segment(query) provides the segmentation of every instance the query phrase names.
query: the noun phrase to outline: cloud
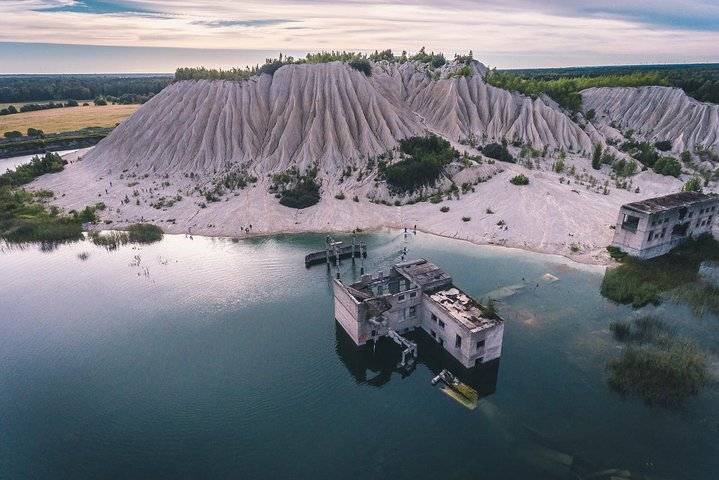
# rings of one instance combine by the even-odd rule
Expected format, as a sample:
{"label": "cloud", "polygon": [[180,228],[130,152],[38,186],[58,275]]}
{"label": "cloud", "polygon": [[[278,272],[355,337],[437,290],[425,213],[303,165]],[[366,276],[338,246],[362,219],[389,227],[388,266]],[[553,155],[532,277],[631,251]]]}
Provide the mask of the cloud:
{"label": "cloud", "polygon": [[133,47],[221,49],[288,51],[331,49],[370,50],[386,48],[416,50],[422,46],[449,54],[473,50],[476,57],[500,66],[522,66],[703,61],[719,61],[715,45],[719,44],[719,10],[714,1],[686,0],[679,9],[674,2],[654,0],[634,0],[623,5],[611,0],[547,0],[540,2],[525,0],[446,0],[441,3],[429,0],[380,0],[332,2],[323,0],[246,0],[239,2],[191,0],[5,0],[0,3],[0,42],[64,44]]}
{"label": "cloud", "polygon": [[212,28],[244,27],[256,27],[270,25],[276,25],[294,22],[292,20],[282,19],[263,19],[259,20],[248,20],[244,21],[230,20],[198,20],[190,22],[193,25],[200,25]]}

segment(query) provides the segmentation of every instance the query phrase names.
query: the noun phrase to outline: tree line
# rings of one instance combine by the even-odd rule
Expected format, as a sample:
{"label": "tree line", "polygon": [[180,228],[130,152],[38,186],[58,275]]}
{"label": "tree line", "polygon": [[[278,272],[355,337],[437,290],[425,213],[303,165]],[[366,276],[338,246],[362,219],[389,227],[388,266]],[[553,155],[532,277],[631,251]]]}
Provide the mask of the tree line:
{"label": "tree line", "polygon": [[516,91],[529,96],[536,97],[542,93],[546,94],[564,108],[575,113],[580,111],[582,100],[579,92],[585,89],[595,87],[631,87],[651,85],[669,85],[668,81],[660,72],[636,72],[610,75],[573,77],[559,77],[548,79],[533,77],[526,77],[518,73],[507,71],[498,71],[494,69],[487,75],[486,80],[491,85],[510,91]]}
{"label": "tree line", "polygon": [[48,100],[67,99],[85,100],[101,97],[107,98],[114,97],[121,100],[116,103],[121,103],[133,99],[132,103],[142,103],[142,99],[147,99],[151,96],[158,93],[174,79],[170,76],[132,77],[123,77],[76,75],[48,75],[46,76],[0,76],[0,103],[48,101]]}
{"label": "tree line", "polygon": [[574,67],[547,69],[529,69],[505,71],[526,80],[549,81],[582,78],[615,77],[623,77],[638,74],[655,75],[664,82],[655,84],[681,88],[688,95],[700,101],[719,103],[719,64],[687,64],[685,65],[658,65],[626,66],[592,67]]}
{"label": "tree line", "polygon": [[[395,55],[391,49],[380,51],[376,50],[371,54],[343,51],[323,51],[316,53],[309,53],[304,57],[297,58],[280,54],[278,58],[266,58],[264,65],[247,66],[243,68],[217,69],[202,67],[182,67],[177,69],[175,73],[175,80],[243,80],[257,75],[268,74],[272,75],[280,68],[285,65],[310,64],[328,63],[337,61],[346,63],[351,67],[370,77],[372,70],[371,62],[377,62],[384,61],[392,63],[401,63],[412,61],[429,64],[433,68],[438,68],[449,62],[443,54],[432,52],[427,53],[424,46],[416,54],[410,55],[404,50],[401,55]],[[470,50],[469,54],[455,55],[454,61],[468,65],[474,60]]]}

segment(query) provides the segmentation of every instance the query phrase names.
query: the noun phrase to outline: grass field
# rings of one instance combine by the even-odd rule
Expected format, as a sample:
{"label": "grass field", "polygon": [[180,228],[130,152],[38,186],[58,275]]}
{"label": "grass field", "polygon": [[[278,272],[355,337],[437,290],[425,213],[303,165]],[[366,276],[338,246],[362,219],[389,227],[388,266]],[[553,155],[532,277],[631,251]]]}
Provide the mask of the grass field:
{"label": "grass field", "polygon": [[34,128],[42,130],[46,133],[53,133],[77,130],[87,127],[112,127],[129,117],[141,105],[115,105],[97,106],[91,105],[86,107],[80,106],[76,107],[62,108],[20,113],[10,115],[0,116],[0,136],[9,131],[19,131],[26,134],[28,128]]}

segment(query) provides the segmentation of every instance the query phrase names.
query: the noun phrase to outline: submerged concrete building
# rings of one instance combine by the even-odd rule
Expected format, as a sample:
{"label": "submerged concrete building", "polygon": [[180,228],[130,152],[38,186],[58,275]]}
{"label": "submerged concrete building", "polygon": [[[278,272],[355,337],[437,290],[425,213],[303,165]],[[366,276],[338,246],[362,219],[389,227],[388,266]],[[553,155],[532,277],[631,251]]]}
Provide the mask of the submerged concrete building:
{"label": "submerged concrete building", "polygon": [[499,358],[501,354],[504,326],[503,320],[492,309],[482,305],[453,284],[451,276],[424,258],[395,264],[386,275],[382,272],[375,276],[364,274],[358,282],[346,285],[338,279],[334,280],[335,319],[358,346],[387,335],[399,343],[397,336],[401,334],[420,328],[426,332],[464,366],[468,368]]}
{"label": "submerged concrete building", "polygon": [[705,233],[711,233],[719,208],[719,197],[711,196],[696,192],[683,192],[627,204],[622,206],[619,213],[612,245],[631,255],[647,259],[665,254],[689,237],[695,237]]}

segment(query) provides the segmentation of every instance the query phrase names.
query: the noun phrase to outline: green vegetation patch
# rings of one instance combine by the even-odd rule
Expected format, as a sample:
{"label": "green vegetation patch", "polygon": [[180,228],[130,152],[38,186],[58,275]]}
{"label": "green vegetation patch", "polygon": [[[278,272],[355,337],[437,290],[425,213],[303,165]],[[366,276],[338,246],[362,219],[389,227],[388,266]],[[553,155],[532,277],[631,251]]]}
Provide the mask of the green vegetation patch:
{"label": "green vegetation patch", "polygon": [[402,193],[409,193],[415,191],[424,186],[433,186],[440,177],[445,166],[454,159],[459,157],[459,153],[453,148],[449,142],[433,134],[422,137],[411,137],[400,141],[400,151],[410,157],[389,165],[380,164],[380,174],[393,192]]}
{"label": "green vegetation patch", "polygon": [[704,284],[699,275],[699,267],[703,261],[719,261],[719,242],[707,234],[695,239],[687,239],[683,244],[666,255],[646,260],[631,256],[626,256],[618,267],[607,270],[601,285],[601,294],[617,303],[630,304],[636,309],[651,303],[657,305],[662,302],[662,295],[674,290],[675,299],[688,302],[696,309],[708,311],[719,314],[719,289],[702,288],[692,295],[678,295],[676,291],[681,292],[683,287],[700,287]]}
{"label": "green vegetation patch", "polygon": [[692,64],[678,65],[656,65],[600,67],[574,67],[547,69],[535,69],[515,70],[511,72],[524,78],[549,81],[567,78],[591,78],[613,76],[624,76],[637,73],[642,74],[653,74],[660,75],[668,84],[682,89],[688,95],[700,101],[719,103],[719,64]]}
{"label": "green vegetation patch", "polygon": [[338,61],[345,63],[369,77],[373,71],[367,55],[363,53],[341,51],[323,51],[316,53],[309,53],[303,58],[296,58],[280,54],[279,58],[267,58],[263,66],[249,66],[242,68],[232,68],[227,70],[219,69],[210,69],[203,67],[188,67],[178,68],[175,73],[175,80],[242,80],[265,74],[273,75],[281,67],[287,65],[328,63]]}
{"label": "green vegetation patch", "polygon": [[272,176],[273,183],[270,189],[270,193],[275,193],[280,200],[280,204],[287,207],[301,209],[309,207],[318,203],[321,199],[320,190],[320,185],[316,179],[318,168],[315,166],[307,170],[303,175],[297,168],[291,168],[284,172]]}
{"label": "green vegetation patch", "polygon": [[501,161],[511,163],[516,163],[515,158],[508,152],[506,141],[503,141],[502,144],[495,143],[491,143],[482,148],[482,152],[485,156]]}
{"label": "green vegetation patch", "polygon": [[132,243],[148,244],[157,242],[162,240],[163,236],[163,230],[158,226],[151,224],[142,223],[138,224],[134,224],[127,228],[129,241]]}
{"label": "green vegetation patch", "polygon": [[529,178],[522,174],[520,174],[515,176],[510,179],[510,183],[514,185],[520,186],[529,184]]}
{"label": "green vegetation patch", "polygon": [[59,155],[48,153],[42,157],[36,156],[30,162],[0,176],[0,238],[11,243],[23,243],[34,242],[55,243],[78,240],[81,236],[83,223],[96,221],[96,211],[105,209],[105,205],[101,203],[88,207],[79,212],[72,209],[68,215],[60,215],[59,209],[53,206],[48,208],[44,202],[55,195],[50,191],[44,190],[29,192],[19,187],[46,173],[60,172],[63,168],[64,162]]}
{"label": "green vegetation patch", "polygon": [[37,177],[46,173],[54,173],[62,171],[66,162],[58,154],[52,153],[48,153],[41,157],[37,156],[33,157],[29,163],[18,166],[15,170],[9,171],[0,176],[0,186],[11,186],[15,187],[29,183]]}
{"label": "green vegetation patch", "polygon": [[681,174],[681,166],[680,162],[676,159],[672,157],[661,157],[654,163],[653,170],[657,173],[663,175],[677,177]]}
{"label": "green vegetation patch", "polygon": [[542,93],[545,93],[565,109],[575,113],[580,111],[582,100],[579,92],[585,89],[595,87],[631,87],[651,85],[670,85],[662,73],[647,71],[639,71],[623,74],[604,75],[591,77],[586,76],[576,77],[561,77],[549,79],[533,78],[509,71],[499,71],[495,69],[487,75],[486,81],[493,86],[512,91],[516,91],[529,96],[536,97]]}

